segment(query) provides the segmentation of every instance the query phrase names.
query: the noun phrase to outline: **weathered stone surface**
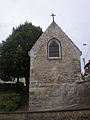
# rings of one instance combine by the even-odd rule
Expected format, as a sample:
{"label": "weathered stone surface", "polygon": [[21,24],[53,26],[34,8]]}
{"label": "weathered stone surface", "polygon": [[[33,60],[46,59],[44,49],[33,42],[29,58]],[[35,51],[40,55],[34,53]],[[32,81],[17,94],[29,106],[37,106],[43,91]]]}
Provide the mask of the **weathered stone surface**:
{"label": "weathered stone surface", "polygon": [[87,82],[86,80],[86,82],[82,83],[76,86],[79,86],[76,88],[76,92],[77,104],[79,104],[81,106],[85,105],[90,106],[90,81]]}
{"label": "weathered stone surface", "polygon": [[[34,45],[29,53],[30,57],[30,80],[29,97],[29,106],[30,110],[35,110],[50,109],[54,109],[58,107],[62,108],[63,107],[67,107],[68,105],[72,105],[76,104],[75,91],[75,86],[74,82],[81,79],[81,78],[80,57],[81,53],[79,49],[76,46],[63,31],[59,27],[54,21],[49,27],[41,36],[37,41],[35,45]],[[51,59],[53,60],[48,59],[47,45],[48,43],[52,38],[54,38],[58,39],[61,44],[62,52],[61,50],[62,55],[61,59]]]}
{"label": "weathered stone surface", "polygon": [[79,84],[73,83],[62,83],[59,85],[44,86],[44,87],[42,86],[35,88],[30,89],[30,94],[29,105],[30,111],[34,111],[47,110],[60,110],[70,108],[82,108],[86,106],[90,106],[90,82],[86,82],[86,83]]}
{"label": "weathered stone surface", "polygon": [[23,112],[9,113],[0,113],[0,120],[90,120],[90,111],[89,110],[85,110],[81,111],[83,110],[75,111],[76,110],[72,111],[51,111],[37,112]]}
{"label": "weathered stone surface", "polygon": [[[82,79],[81,78],[80,57],[81,52],[80,51],[76,46],[68,37],[54,21],[49,27],[41,36],[37,41],[35,45],[33,47],[29,53],[30,57],[30,88],[34,86],[36,86],[48,84],[60,84],[62,82],[68,82],[78,80]],[[61,44],[62,52],[62,57],[61,59],[53,60],[48,59],[47,46],[48,42],[53,38],[55,38],[59,40]]]}

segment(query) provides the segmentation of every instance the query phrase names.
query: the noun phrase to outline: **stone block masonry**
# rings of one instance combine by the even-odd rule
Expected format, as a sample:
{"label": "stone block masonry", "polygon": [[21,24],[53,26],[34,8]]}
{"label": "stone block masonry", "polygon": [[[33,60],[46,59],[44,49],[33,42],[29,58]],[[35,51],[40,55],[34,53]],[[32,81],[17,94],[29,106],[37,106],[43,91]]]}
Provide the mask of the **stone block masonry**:
{"label": "stone block masonry", "polygon": [[30,111],[34,111],[47,110],[60,110],[74,108],[81,108],[85,107],[90,106],[90,82],[87,82],[83,83],[79,83],[81,84],[73,83],[61,83],[60,85],[42,86],[38,86],[40,87],[30,89],[29,103],[30,103],[29,105]]}
{"label": "stone block masonry", "polygon": [[[30,59],[30,76],[29,95],[29,107],[30,111],[35,110],[41,110],[45,109],[46,110],[59,109],[63,109],[68,107],[69,106],[74,106],[78,103],[78,99],[76,99],[77,91],[77,86],[75,83],[78,79],[80,82],[81,78],[81,74],[80,59],[81,52],[78,48],[72,41],[62,30],[55,22],[52,22],[50,26],[47,29],[41,36],[37,41],[32,48],[29,53]],[[56,59],[49,59],[48,54],[48,43],[53,40],[51,39],[55,39],[60,47],[60,53],[61,57]]]}
{"label": "stone block masonry", "polygon": [[[71,40],[61,29],[54,21],[48,28],[41,36],[34,45],[29,53],[30,57],[30,90],[32,87],[36,87],[40,85],[51,84],[60,84],[64,82],[69,82],[79,80],[81,79],[81,75],[80,58],[81,52]],[[54,38],[58,40],[60,42],[61,46],[61,59],[49,59],[48,56],[48,42],[53,38]]]}
{"label": "stone block masonry", "polygon": [[64,111],[48,111],[34,112],[14,112],[12,113],[13,112],[9,113],[0,113],[0,120],[90,120],[90,110],[66,110]]}

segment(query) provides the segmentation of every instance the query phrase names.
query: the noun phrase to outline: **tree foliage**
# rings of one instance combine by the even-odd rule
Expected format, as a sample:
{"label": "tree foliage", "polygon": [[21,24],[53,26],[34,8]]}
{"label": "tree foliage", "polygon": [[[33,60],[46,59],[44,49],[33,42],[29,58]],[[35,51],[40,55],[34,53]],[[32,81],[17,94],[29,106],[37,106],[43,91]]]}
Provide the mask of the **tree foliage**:
{"label": "tree foliage", "polygon": [[1,45],[0,43],[0,78],[3,80],[12,80],[12,78],[19,78],[17,79],[24,77],[27,79],[29,79],[29,75],[30,61],[28,54],[28,50],[29,52],[30,50],[42,33],[42,29],[39,27],[35,27],[37,26],[32,25],[32,23],[25,22],[27,23],[23,24],[16,28],[13,28],[12,34],[5,40],[7,41],[3,41]]}

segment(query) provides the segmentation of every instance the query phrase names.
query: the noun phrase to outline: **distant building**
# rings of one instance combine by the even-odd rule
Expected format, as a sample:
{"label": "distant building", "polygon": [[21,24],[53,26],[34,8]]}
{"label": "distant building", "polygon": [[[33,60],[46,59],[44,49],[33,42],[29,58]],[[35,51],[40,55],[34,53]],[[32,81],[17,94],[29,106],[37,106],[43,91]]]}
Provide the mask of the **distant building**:
{"label": "distant building", "polygon": [[88,80],[90,79],[90,59],[87,64],[86,64],[84,68],[85,70],[85,74],[84,75],[87,81]]}

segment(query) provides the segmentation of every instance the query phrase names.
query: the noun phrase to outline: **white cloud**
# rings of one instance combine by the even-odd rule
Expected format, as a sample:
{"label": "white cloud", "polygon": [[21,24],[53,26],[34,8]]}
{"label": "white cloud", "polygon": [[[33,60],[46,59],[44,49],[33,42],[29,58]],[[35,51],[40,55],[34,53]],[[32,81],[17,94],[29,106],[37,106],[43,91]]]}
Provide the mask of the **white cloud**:
{"label": "white cloud", "polygon": [[[83,47],[82,43],[86,43],[90,45],[90,23],[90,13],[89,15],[90,7],[90,0],[0,0],[0,43],[1,41],[1,40],[6,39],[7,36],[11,33],[12,27],[18,26],[20,23],[24,23],[26,21],[32,22],[33,24],[37,26],[41,26],[43,29],[44,30],[47,28],[52,21],[52,19],[50,16],[50,15],[52,12],[56,14],[55,20],[56,22],[66,33],[76,44],[83,52],[83,55],[84,57],[88,48],[87,47]],[[90,55],[88,55],[87,60],[90,59]]]}

